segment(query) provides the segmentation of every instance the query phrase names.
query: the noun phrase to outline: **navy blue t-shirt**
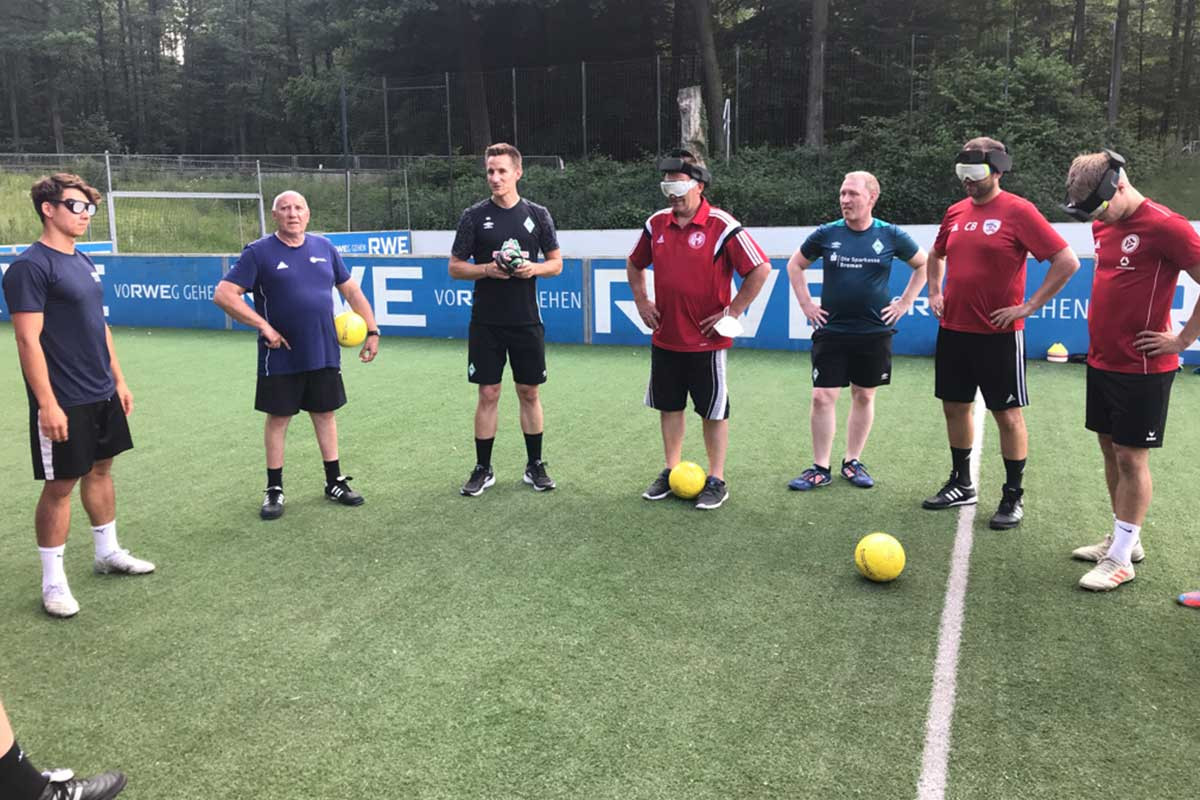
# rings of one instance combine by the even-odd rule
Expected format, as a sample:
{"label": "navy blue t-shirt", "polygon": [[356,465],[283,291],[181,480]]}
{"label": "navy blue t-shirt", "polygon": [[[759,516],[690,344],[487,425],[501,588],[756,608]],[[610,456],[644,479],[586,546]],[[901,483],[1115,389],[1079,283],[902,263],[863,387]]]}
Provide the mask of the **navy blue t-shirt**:
{"label": "navy blue t-shirt", "polygon": [[30,312],[43,314],[43,328],[40,338],[54,395],[60,407],[66,408],[107,400],[113,396],[115,388],[106,336],[101,278],[89,257],[81,252],[65,254],[36,241],[18,256],[3,275],[3,291],[10,313]]}
{"label": "navy blue t-shirt", "polygon": [[822,329],[828,333],[859,334],[880,334],[889,332],[890,328],[882,321],[881,312],[891,301],[888,285],[893,260],[897,258],[907,262],[919,251],[919,247],[909,235],[895,225],[876,219],[865,231],[855,231],[840,220],[822,225],[807,238],[800,248],[802,255],[810,261],[823,260],[823,282],[820,295],[822,308],[828,312],[828,319]]}
{"label": "navy blue t-shirt", "polygon": [[334,246],[325,238],[308,233],[300,247],[291,247],[272,234],[249,244],[224,279],[252,293],[256,312],[287,340],[290,348],[269,349],[260,336],[258,350],[258,371],[263,376],[297,373],[340,366],[340,351],[333,319],[333,289],[350,279],[350,275]]}

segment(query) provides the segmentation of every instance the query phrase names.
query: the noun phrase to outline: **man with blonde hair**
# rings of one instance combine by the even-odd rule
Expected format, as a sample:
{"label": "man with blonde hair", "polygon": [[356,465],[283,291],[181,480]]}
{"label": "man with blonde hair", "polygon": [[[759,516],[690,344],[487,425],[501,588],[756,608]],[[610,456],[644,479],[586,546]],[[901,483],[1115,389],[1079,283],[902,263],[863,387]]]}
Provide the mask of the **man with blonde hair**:
{"label": "man with blonde hair", "polygon": [[1095,591],[1112,590],[1136,577],[1132,564],[1145,558],[1139,535],[1152,497],[1149,451],[1162,446],[1171,388],[1180,353],[1200,335],[1200,302],[1180,331],[1171,326],[1170,311],[1181,271],[1200,282],[1200,238],[1185,217],[1143,196],[1129,181],[1121,155],[1108,150],[1076,157],[1067,176],[1067,213],[1082,221],[1090,220],[1097,254],[1088,317],[1089,337],[1085,427],[1096,433],[1103,458],[1114,528],[1101,542],[1072,551],[1075,558],[1098,563],[1079,580],[1080,587]]}
{"label": "man with blonde hair", "polygon": [[[1003,143],[987,136],[969,140],[955,159],[955,171],[968,197],[947,209],[928,259],[928,292],[930,308],[940,323],[935,353],[935,394],[942,402],[952,460],[950,479],[922,504],[925,509],[936,510],[977,503],[977,493],[970,474],[969,460],[973,444],[972,406],[979,391],[998,426],[1005,476],[1000,504],[988,524],[993,529],[1011,529],[1020,524],[1024,516],[1022,479],[1027,457],[1028,440],[1022,409],[1029,402],[1025,379],[1024,320],[1056,296],[1079,266],[1078,257],[1030,201],[1001,190],[1001,176],[1012,169],[1012,159]],[[1026,258],[1030,252],[1039,260],[1050,260],[1050,269],[1038,290],[1026,301]]]}
{"label": "man with blonde hair", "polygon": [[[846,174],[839,195],[842,219],[822,225],[805,240],[788,261],[788,275],[801,309],[815,330],[812,339],[812,394],[810,418],[814,457],[813,465],[788,484],[792,490],[805,491],[827,486],[832,480],[831,465],[833,439],[836,427],[836,404],[842,387],[851,386],[851,405],[847,421],[847,443],[839,474],[856,486],[869,489],[875,483],[860,459],[874,419],[874,398],[877,386],[890,384],[893,327],[908,311],[925,283],[925,252],[901,228],[873,217],[873,209],[881,193],[877,179],[869,172],[857,171]],[[891,298],[888,288],[893,261],[899,258],[913,269],[902,296]],[[812,298],[804,272],[819,259],[824,263],[820,305]]]}

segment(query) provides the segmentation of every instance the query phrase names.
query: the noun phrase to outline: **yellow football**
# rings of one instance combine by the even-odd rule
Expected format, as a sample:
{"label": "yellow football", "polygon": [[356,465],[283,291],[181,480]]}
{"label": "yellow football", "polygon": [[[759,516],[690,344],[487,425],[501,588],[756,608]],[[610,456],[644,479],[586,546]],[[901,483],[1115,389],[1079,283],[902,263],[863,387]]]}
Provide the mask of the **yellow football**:
{"label": "yellow football", "polygon": [[695,499],[704,488],[707,477],[706,471],[695,462],[681,461],[671,471],[669,477],[669,484],[672,491],[678,497],[685,499]]}
{"label": "yellow football", "polygon": [[363,318],[354,311],[346,311],[334,317],[336,333],[339,343],[344,347],[357,347],[363,343],[367,334],[367,327]]}
{"label": "yellow football", "polygon": [[875,582],[888,582],[898,577],[903,570],[906,562],[905,552],[898,540],[886,533],[876,532],[863,537],[857,544],[854,555],[856,567],[863,576]]}

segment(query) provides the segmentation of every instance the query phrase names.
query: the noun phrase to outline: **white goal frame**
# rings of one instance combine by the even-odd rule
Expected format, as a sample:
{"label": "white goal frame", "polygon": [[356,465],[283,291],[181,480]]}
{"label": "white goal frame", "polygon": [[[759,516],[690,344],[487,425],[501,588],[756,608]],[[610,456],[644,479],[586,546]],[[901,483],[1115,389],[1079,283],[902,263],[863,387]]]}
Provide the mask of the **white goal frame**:
{"label": "white goal frame", "polygon": [[119,253],[119,242],[116,222],[115,201],[120,198],[161,199],[210,199],[257,200],[261,236],[266,236],[267,232],[266,228],[264,202],[261,192],[255,193],[188,192],[156,191],[109,191],[107,195],[107,209],[112,250],[114,254]]}

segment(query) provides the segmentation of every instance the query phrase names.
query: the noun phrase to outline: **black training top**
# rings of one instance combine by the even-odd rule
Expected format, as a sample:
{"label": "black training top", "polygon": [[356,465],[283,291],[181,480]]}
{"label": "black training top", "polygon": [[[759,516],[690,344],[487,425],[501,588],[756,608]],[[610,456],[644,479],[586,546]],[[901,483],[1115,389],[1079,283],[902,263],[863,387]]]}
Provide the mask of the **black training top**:
{"label": "black training top", "polygon": [[84,253],[65,254],[36,241],[18,256],[3,275],[3,290],[10,313],[32,312],[44,314],[40,343],[46,360],[51,385],[59,406],[65,408],[111,399],[115,389],[107,343],[101,277],[93,262]]}
{"label": "black training top", "polygon": [[[512,208],[501,208],[489,198],[466,209],[461,216],[451,253],[457,258],[480,264],[491,262],[504,241],[515,237],[528,261],[540,261],[547,253],[559,249],[555,226],[548,209],[521,198]],[[541,319],[537,302],[536,278],[523,279],[514,277],[509,279],[483,278],[476,280],[472,311],[472,322],[503,326],[516,326],[540,323]]]}

